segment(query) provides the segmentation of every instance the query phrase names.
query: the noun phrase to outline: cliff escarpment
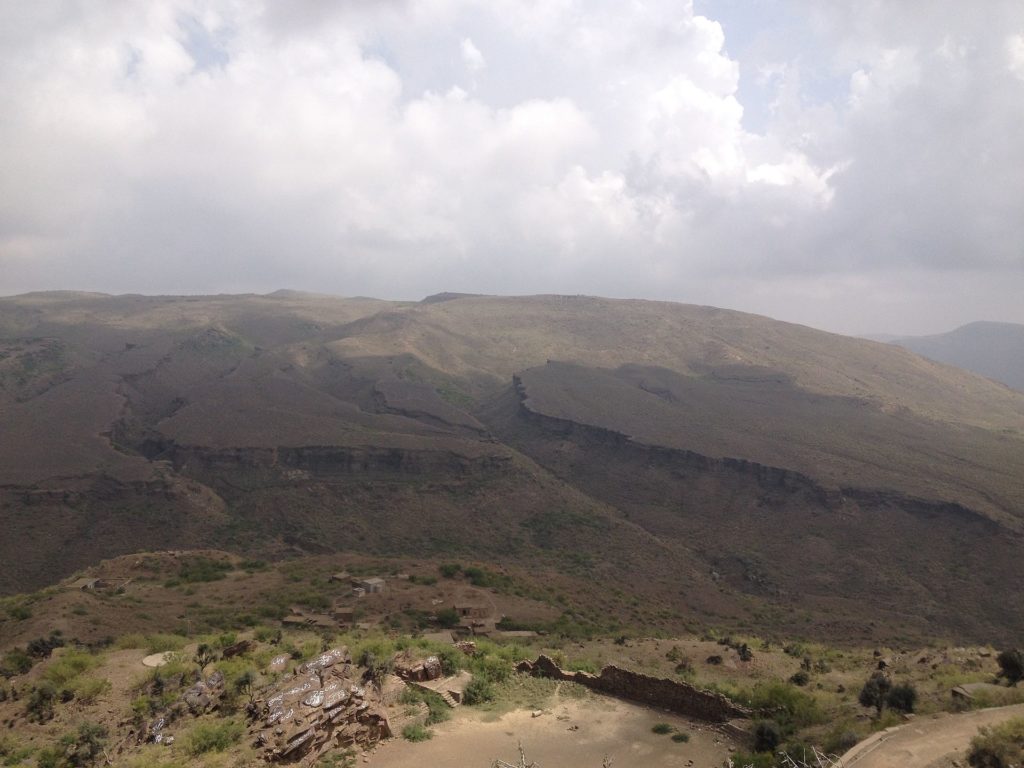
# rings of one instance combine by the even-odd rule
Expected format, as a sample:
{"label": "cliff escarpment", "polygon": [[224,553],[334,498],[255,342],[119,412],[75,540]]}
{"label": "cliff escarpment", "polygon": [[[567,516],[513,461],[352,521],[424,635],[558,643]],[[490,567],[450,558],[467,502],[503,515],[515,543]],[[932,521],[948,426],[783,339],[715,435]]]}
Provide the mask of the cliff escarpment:
{"label": "cliff escarpment", "polygon": [[[778,611],[789,612],[799,606],[827,623],[831,615],[838,624],[843,613],[870,605],[880,621],[897,620],[908,626],[938,622],[962,632],[1002,632],[1008,621],[1002,596],[991,585],[1024,578],[1024,565],[1013,554],[1024,542],[1020,535],[968,506],[939,498],[923,498],[886,488],[833,485],[798,471],[735,457],[710,456],[684,448],[653,445],[616,430],[542,411],[528,382],[517,376],[508,391],[490,405],[487,422],[497,435],[582,493],[622,511],[628,519],[661,540],[694,552],[717,583],[776,605]],[[685,426],[680,426],[677,442],[685,442]],[[956,586],[950,583],[950,571],[956,572]],[[1008,622],[1024,627],[1017,617]]]}

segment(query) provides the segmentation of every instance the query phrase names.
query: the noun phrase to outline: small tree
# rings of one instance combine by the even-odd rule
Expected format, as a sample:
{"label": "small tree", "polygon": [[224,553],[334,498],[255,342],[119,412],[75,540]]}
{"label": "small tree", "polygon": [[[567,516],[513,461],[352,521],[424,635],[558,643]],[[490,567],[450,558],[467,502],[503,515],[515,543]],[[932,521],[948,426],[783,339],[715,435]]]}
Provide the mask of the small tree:
{"label": "small tree", "polygon": [[754,732],[754,748],[756,752],[773,752],[778,746],[781,741],[782,737],[778,724],[772,721],[761,721],[756,726]]}
{"label": "small tree", "polygon": [[99,725],[91,723],[82,723],[76,734],[63,737],[60,743],[65,747],[64,760],[65,764],[76,768],[94,765],[97,759],[103,752],[107,735],[106,729]]}
{"label": "small tree", "polygon": [[211,646],[205,643],[203,643],[198,645],[194,660],[195,662],[200,668],[201,673],[208,664],[212,663],[217,656]]}
{"label": "small tree", "polygon": [[913,685],[908,683],[893,686],[886,696],[886,702],[890,708],[901,712],[908,713],[913,712],[917,699],[917,692]]}
{"label": "small tree", "polygon": [[255,694],[254,690],[255,676],[252,671],[245,671],[235,682],[235,689],[238,694],[246,695],[249,702],[252,703],[254,700]]}
{"label": "small tree", "polygon": [[1009,685],[1016,685],[1020,680],[1024,679],[1024,654],[1018,649],[1008,649],[999,653],[997,657],[997,662],[1000,668],[1000,677],[1004,677]]}
{"label": "small tree", "polygon": [[866,682],[860,692],[858,698],[859,703],[865,707],[875,707],[877,711],[878,715],[880,715],[886,703],[887,697],[891,687],[891,683],[885,675],[880,673],[874,673]]}
{"label": "small tree", "polygon": [[45,722],[51,719],[54,713],[54,704],[57,698],[57,692],[52,683],[45,681],[32,689],[29,699],[26,705],[26,714],[29,721]]}
{"label": "small tree", "polygon": [[453,608],[446,608],[438,611],[436,615],[438,623],[445,628],[453,628],[458,626],[460,622],[460,617],[457,611]]}

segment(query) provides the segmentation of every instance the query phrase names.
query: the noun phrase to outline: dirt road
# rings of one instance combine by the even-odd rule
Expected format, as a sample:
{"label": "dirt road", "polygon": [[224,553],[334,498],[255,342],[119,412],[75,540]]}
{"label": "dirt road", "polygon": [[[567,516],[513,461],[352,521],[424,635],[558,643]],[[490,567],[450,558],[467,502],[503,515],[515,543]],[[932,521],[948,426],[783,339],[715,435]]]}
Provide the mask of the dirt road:
{"label": "dirt road", "polygon": [[980,726],[995,724],[1012,717],[1024,716],[1024,704],[953,715],[949,714],[916,719],[907,725],[881,732],[853,747],[842,759],[842,768],[946,768],[955,759],[966,766],[966,754],[970,741]]}

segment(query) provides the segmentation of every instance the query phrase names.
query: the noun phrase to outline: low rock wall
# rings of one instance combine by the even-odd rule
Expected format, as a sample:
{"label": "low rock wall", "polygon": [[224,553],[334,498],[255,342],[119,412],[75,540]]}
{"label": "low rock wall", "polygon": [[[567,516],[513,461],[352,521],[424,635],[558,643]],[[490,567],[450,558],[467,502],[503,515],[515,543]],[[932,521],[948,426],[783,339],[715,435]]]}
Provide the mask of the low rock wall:
{"label": "low rock wall", "polygon": [[720,694],[703,690],[689,684],[668,679],[654,677],[613,666],[605,666],[598,675],[581,672],[567,672],[558,667],[551,658],[541,655],[535,662],[523,661],[517,667],[518,671],[541,677],[574,682],[601,693],[641,703],[705,721],[720,723],[739,718],[749,718],[752,712]]}

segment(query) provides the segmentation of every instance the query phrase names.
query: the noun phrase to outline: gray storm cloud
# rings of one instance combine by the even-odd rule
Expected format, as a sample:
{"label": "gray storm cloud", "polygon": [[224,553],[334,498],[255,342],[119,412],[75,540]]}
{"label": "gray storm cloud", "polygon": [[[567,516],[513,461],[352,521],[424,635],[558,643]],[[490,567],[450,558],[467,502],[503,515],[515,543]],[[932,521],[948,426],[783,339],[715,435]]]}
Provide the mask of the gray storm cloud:
{"label": "gray storm cloud", "polygon": [[986,12],[947,2],[824,4],[790,0],[771,28],[723,3],[612,3],[431,0],[371,4],[168,2],[87,5],[42,1],[0,6],[0,294],[54,288],[147,292],[269,291],[281,286],[409,299],[442,290],[506,293],[563,292],[685,300],[734,307],[847,332],[924,332],[979,318],[1024,321],[1024,7],[1013,0],[985,4]]}

